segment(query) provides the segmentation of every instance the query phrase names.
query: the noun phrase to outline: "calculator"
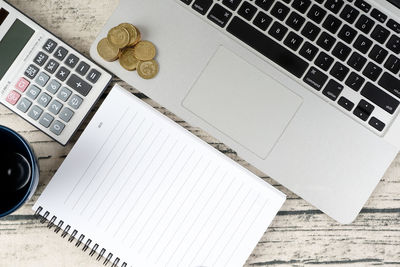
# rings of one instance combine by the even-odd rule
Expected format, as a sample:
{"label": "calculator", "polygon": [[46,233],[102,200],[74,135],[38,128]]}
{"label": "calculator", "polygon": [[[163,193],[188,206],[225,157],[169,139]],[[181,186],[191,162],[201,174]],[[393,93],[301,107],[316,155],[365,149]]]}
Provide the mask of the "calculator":
{"label": "calculator", "polygon": [[66,145],[108,85],[113,76],[87,58],[36,23],[31,19],[3,0],[0,0],[0,102],[8,108],[61,144]]}

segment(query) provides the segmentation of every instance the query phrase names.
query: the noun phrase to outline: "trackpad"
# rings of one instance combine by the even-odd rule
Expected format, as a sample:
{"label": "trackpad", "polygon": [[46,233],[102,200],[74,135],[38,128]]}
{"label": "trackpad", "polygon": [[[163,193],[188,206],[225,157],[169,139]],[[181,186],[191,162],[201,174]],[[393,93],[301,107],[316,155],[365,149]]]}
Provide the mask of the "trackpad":
{"label": "trackpad", "polygon": [[227,136],[262,158],[266,158],[302,103],[302,98],[297,95],[275,80],[229,50],[221,46],[217,51],[184,100],[183,106]]}

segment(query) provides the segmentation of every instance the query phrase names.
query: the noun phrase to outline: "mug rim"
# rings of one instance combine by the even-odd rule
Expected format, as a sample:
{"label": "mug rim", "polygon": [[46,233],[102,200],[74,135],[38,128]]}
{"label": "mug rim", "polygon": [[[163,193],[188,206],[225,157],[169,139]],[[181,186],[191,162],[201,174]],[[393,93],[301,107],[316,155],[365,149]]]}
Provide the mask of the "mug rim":
{"label": "mug rim", "polygon": [[29,161],[30,162],[32,171],[31,172],[30,183],[29,188],[23,198],[11,209],[3,213],[0,213],[0,218],[4,217],[14,212],[22,206],[27,200],[32,191],[33,187],[35,183],[35,177],[37,176],[38,168],[37,160],[35,155],[32,149],[27,141],[19,134],[15,131],[5,126],[1,125],[0,126],[0,131],[4,130],[5,131],[12,134],[13,136],[17,137],[19,141],[23,143],[24,146],[28,152],[30,158]]}

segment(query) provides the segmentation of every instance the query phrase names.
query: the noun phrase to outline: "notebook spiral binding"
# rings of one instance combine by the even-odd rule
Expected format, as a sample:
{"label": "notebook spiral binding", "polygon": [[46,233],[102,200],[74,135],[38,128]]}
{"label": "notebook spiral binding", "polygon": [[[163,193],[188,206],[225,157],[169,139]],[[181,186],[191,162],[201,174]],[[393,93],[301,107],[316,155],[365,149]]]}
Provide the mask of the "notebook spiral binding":
{"label": "notebook spiral binding", "polygon": [[[40,219],[40,223],[45,224],[47,223],[47,228],[51,229],[55,226],[54,232],[57,234],[62,230],[61,237],[64,238],[69,234],[68,242],[72,243],[76,239],[75,247],[79,248],[85,239],[85,234],[80,234],[74,229],[71,233],[71,225],[66,225],[63,231],[62,228],[65,223],[61,219],[56,226],[55,223],[57,219],[57,216],[52,216],[49,221],[50,212],[43,210],[43,207],[39,206],[34,214]],[[92,258],[98,250],[100,246],[96,243],[92,248],[89,254]],[[84,245],[82,249],[83,252],[86,252],[89,248],[92,240],[88,238]],[[111,262],[114,256],[112,253],[109,253],[104,262],[103,265],[107,266],[106,265]],[[96,259],[99,262],[106,253],[106,249],[102,248],[99,253]],[[120,258],[116,257],[111,266],[112,267],[117,267],[120,261]],[[120,267],[127,267],[127,263],[125,261]],[[45,213],[42,215],[42,211]],[[75,238],[79,235],[79,238]]]}

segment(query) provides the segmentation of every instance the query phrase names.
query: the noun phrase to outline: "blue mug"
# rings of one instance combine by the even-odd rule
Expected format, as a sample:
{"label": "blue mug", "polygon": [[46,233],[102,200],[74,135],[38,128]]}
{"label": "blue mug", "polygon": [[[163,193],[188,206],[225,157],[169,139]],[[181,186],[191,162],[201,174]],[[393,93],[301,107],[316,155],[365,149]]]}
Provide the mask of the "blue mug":
{"label": "blue mug", "polygon": [[18,209],[32,197],[37,187],[39,180],[39,169],[37,159],[32,149],[27,141],[14,131],[6,127],[0,125],[0,218],[9,215]]}

